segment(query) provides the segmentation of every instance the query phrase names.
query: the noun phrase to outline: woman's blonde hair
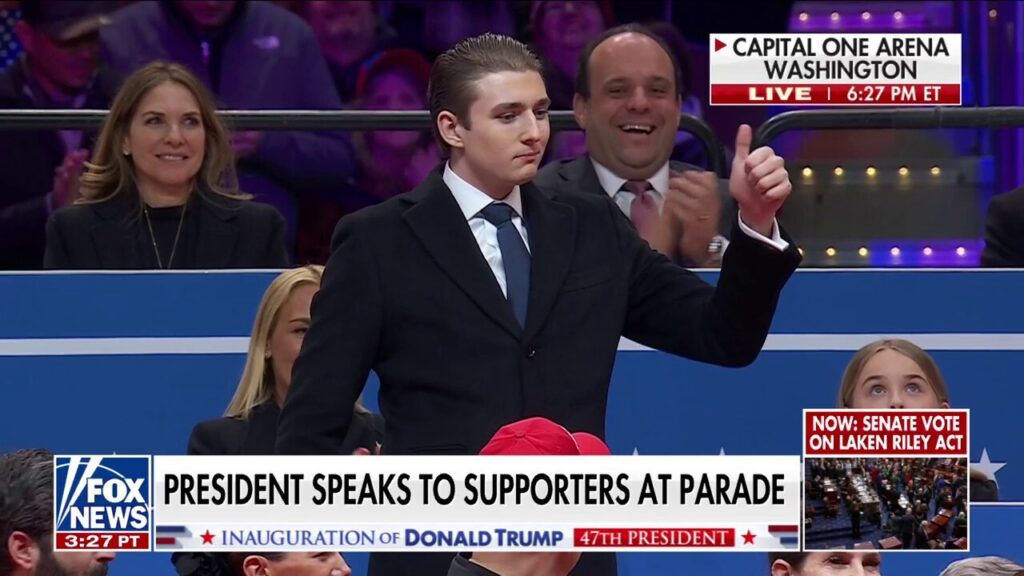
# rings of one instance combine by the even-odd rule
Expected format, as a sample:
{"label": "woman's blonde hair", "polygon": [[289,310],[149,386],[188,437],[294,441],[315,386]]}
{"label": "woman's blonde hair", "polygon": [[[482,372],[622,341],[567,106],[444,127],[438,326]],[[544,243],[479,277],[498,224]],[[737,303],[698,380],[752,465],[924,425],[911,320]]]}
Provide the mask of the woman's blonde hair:
{"label": "woman's blonde hair", "polygon": [[80,179],[81,202],[88,203],[107,201],[133,190],[135,186],[134,167],[131,158],[123,153],[122,148],[141,100],[154,88],[168,82],[176,83],[191,92],[198,104],[202,123],[205,131],[205,152],[193,186],[201,194],[212,193],[235,199],[250,199],[248,195],[239,193],[237,177],[234,167],[234,155],[230,146],[227,129],[219,117],[213,97],[198,79],[183,66],[169,62],[155,61],[137,70],[125,80],[114,99],[97,141],[91,160],[85,163],[87,170]]}
{"label": "woman's blonde hair", "polygon": [[882,339],[867,344],[856,353],[847,366],[842,379],[837,406],[841,408],[847,408],[851,406],[858,380],[866,364],[874,355],[885,350],[892,350],[899,353],[913,361],[922,371],[926,379],[934,391],[940,403],[948,403],[949,398],[948,390],[940,371],[934,360],[928,353],[912,342],[902,339]]}
{"label": "woman's blonde hair", "polygon": [[245,368],[233,398],[226,411],[226,416],[247,419],[254,408],[273,399],[275,391],[275,380],[267,354],[270,337],[276,325],[280,311],[294,291],[301,286],[311,285],[319,287],[322,279],[324,267],[316,264],[284,271],[274,279],[263,295],[253,326]]}

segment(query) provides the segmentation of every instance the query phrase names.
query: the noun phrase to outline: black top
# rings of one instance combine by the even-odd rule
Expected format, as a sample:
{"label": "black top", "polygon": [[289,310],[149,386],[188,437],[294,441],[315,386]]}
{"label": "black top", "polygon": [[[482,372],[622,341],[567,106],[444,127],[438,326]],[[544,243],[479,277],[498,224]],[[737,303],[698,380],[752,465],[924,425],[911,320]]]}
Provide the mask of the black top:
{"label": "black top", "polygon": [[[274,207],[261,203],[234,199],[207,193],[195,193],[188,202],[183,219],[180,207],[149,209],[148,220],[136,194],[125,194],[107,201],[76,205],[57,211],[48,221],[45,265],[46,269],[109,270],[140,270],[166,268],[173,248],[175,255],[170,269],[277,269],[289,266],[284,245],[284,220]],[[174,244],[180,221],[182,228],[176,250]],[[158,250],[152,246],[155,237]]]}
{"label": "black top", "polygon": [[467,559],[460,555],[456,555],[452,561],[447,576],[500,576],[500,575],[478,564],[472,563]]}

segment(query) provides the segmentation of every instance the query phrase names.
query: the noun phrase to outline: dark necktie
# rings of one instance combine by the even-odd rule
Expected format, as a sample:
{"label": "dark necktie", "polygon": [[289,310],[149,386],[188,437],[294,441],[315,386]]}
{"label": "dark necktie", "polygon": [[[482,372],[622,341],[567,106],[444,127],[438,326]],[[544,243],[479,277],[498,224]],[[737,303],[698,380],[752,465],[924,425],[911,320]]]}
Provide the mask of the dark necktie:
{"label": "dark necktie", "polygon": [[514,210],[510,205],[502,203],[493,203],[481,210],[482,216],[497,228],[497,237],[505,275],[507,296],[520,327],[525,327],[530,281],[530,267],[531,257],[521,236],[512,221]]}

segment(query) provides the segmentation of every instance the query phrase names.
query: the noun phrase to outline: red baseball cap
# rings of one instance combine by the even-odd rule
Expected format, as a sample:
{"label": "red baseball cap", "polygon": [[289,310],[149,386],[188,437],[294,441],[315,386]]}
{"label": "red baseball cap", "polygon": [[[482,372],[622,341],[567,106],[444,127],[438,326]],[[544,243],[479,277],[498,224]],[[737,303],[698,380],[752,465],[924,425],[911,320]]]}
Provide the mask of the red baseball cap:
{"label": "red baseball cap", "polygon": [[499,429],[481,451],[481,455],[611,455],[610,451],[603,441],[591,434],[583,432],[573,434],[557,423],[542,417],[533,417],[509,424]]}

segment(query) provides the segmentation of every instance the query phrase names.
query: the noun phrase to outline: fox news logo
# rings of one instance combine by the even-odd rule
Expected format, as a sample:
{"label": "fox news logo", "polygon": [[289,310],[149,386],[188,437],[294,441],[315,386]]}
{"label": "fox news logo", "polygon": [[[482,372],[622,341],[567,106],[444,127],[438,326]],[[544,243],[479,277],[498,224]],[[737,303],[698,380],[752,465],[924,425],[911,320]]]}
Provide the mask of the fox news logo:
{"label": "fox news logo", "polygon": [[106,550],[113,551],[148,550],[151,525],[150,503],[151,499],[150,456],[63,456],[57,455],[54,460],[55,481],[54,486],[54,544],[56,550]]}

